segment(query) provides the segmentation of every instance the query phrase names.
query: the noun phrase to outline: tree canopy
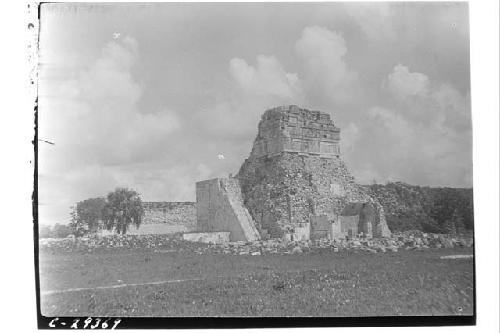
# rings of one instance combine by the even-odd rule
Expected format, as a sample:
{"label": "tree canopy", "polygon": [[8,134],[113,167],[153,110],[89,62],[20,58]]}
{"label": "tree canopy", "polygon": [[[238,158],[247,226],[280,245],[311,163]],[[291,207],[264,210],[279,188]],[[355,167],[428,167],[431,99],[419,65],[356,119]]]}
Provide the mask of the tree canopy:
{"label": "tree canopy", "polygon": [[72,219],[70,226],[76,236],[82,236],[88,233],[92,233],[104,228],[108,230],[115,230],[116,233],[125,234],[131,224],[140,227],[144,213],[140,196],[136,191],[125,188],[117,188],[108,194],[105,198],[90,198],[79,202],[73,207],[71,213]]}
{"label": "tree canopy", "polygon": [[417,229],[425,232],[442,233],[456,233],[460,234],[472,231],[474,226],[473,203],[473,192],[472,188],[450,188],[444,187],[438,188],[424,187],[397,182],[384,185],[377,184],[368,186],[374,195],[384,207],[389,228],[393,231],[400,231]]}
{"label": "tree canopy", "polygon": [[90,198],[85,200],[78,202],[71,213],[72,217],[71,227],[72,227],[76,236],[81,236],[89,232],[93,232],[97,231],[100,222],[103,221],[103,214],[102,216],[103,209],[106,203],[106,198]]}
{"label": "tree canopy", "polygon": [[119,234],[125,234],[131,224],[139,227],[142,222],[144,211],[140,196],[136,191],[125,188],[118,188],[109,193],[106,198],[106,202],[102,210],[102,214],[105,228],[108,230],[114,230]]}

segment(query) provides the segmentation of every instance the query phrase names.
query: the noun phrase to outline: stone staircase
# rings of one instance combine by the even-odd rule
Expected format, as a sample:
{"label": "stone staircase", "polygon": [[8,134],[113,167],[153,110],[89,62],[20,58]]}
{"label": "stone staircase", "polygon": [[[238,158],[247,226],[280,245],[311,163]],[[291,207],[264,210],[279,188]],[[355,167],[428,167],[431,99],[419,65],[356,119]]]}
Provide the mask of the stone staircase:
{"label": "stone staircase", "polygon": [[225,178],[222,180],[224,187],[225,191],[229,202],[239,222],[245,236],[248,241],[255,241],[260,239],[260,235],[258,230],[252,217],[243,203],[243,199],[240,186],[238,180],[235,178]]}

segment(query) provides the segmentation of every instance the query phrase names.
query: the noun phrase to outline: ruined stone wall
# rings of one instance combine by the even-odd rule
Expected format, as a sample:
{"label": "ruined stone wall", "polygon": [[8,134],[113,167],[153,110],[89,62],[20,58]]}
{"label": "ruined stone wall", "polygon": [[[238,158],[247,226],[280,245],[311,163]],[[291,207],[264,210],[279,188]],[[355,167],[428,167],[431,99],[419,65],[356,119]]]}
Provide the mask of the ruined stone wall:
{"label": "ruined stone wall", "polygon": [[252,155],[256,157],[269,156],[285,151],[309,154],[319,156],[326,158],[334,158],[340,155],[339,143],[340,137],[340,129],[336,127],[331,119],[329,114],[317,111],[309,111],[293,105],[280,107],[268,110],[262,115],[262,119],[259,125],[259,130],[253,146]]}
{"label": "ruined stone wall", "polygon": [[331,224],[331,226],[330,239],[333,240],[344,239],[345,237],[345,236],[341,229],[341,225],[340,220],[338,220]]}
{"label": "ruined stone wall", "polygon": [[[376,227],[372,229],[374,236],[385,236],[391,234],[386,225],[382,207],[376,200],[369,195],[365,188],[357,184],[341,159],[339,155],[325,157],[319,154],[300,152],[292,152],[284,150],[263,155],[260,146],[263,138],[269,137],[270,128],[282,127],[284,122],[296,113],[296,107],[290,106],[266,111],[259,125],[259,131],[251,155],[242,165],[237,176],[240,182],[245,204],[259,228],[264,229],[273,237],[279,237],[286,233],[294,233],[294,228],[303,223],[310,222],[312,216],[325,215],[331,220],[335,219],[347,204],[354,202],[370,203],[377,208],[378,217]],[[327,114],[298,109],[303,119],[322,119],[327,123],[333,124]],[[321,127],[309,135],[321,138],[322,131]],[[341,132],[335,128],[334,133]],[[261,134],[261,130],[267,131]]]}
{"label": "ruined stone wall", "polygon": [[[194,202],[142,202],[145,214],[142,222],[138,229],[137,227],[131,225],[127,231],[127,234],[134,235],[143,235],[168,234],[192,231],[196,229],[196,207]],[[100,229],[97,233],[102,236],[115,234],[115,232]]]}
{"label": "ruined stone wall", "polygon": [[177,225],[184,225],[188,227],[192,227],[196,226],[196,207],[194,202],[144,202],[143,206],[145,213],[142,225],[156,224]]}
{"label": "ruined stone wall", "polygon": [[[269,229],[271,236],[279,236],[280,232],[293,229],[295,225],[309,221],[312,215],[326,215],[333,218],[335,215],[339,215],[345,206],[351,202],[373,202],[372,198],[366,194],[362,187],[356,184],[343,163],[340,159],[326,159],[310,156],[301,156],[291,153],[282,153],[273,157],[253,158],[246,160],[238,174],[244,195],[245,204],[254,218],[262,228]],[[311,206],[312,201],[314,206],[314,212]]]}
{"label": "ruined stone wall", "polygon": [[[141,224],[138,229],[134,226],[130,226],[126,234],[133,235],[154,235],[169,234],[189,232],[195,230],[195,226],[191,225],[181,225],[183,224],[176,225],[161,223],[154,224]],[[114,234],[114,232],[107,232],[103,231],[100,235]]]}
{"label": "ruined stone wall", "polygon": [[234,178],[217,178],[214,179],[196,182],[197,213],[197,231],[204,232],[215,232],[217,231],[230,232],[230,241],[252,241],[257,240],[261,237],[257,228],[256,228],[252,217],[244,205],[238,180]]}
{"label": "ruined stone wall", "polygon": [[340,230],[344,236],[357,236],[359,232],[361,232],[359,229],[359,218],[358,214],[353,216],[341,216],[340,219]]}
{"label": "ruined stone wall", "polygon": [[323,215],[315,216],[314,215],[309,218],[311,219],[310,226],[311,231],[309,232],[311,233],[310,238],[313,239],[317,239],[328,238],[331,231],[331,223],[328,219],[326,215]]}
{"label": "ruined stone wall", "polygon": [[355,203],[350,203],[345,207],[341,213],[342,216],[358,216],[359,220],[359,224],[358,229],[359,233],[363,233],[367,235],[372,235],[374,230],[379,223],[381,216],[380,212],[378,212],[378,209],[382,210],[382,207],[377,208],[376,206],[370,203],[360,202],[353,202]]}

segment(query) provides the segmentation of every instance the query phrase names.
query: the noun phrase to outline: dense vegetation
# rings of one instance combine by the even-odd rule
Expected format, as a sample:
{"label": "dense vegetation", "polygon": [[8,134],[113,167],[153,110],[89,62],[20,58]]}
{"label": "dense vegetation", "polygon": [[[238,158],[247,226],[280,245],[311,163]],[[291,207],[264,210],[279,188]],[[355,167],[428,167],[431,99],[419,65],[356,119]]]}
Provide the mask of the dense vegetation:
{"label": "dense vegetation", "polygon": [[117,234],[125,234],[132,223],[137,227],[141,224],[144,213],[140,196],[136,191],[125,188],[117,188],[105,197],[91,198],[78,202],[71,209],[71,222],[67,225],[57,224],[52,227],[45,225],[40,225],[39,230],[39,238],[63,238],[73,234],[78,237],[95,232],[100,229],[114,230]]}
{"label": "dense vegetation", "polygon": [[108,193],[105,204],[102,209],[102,218],[104,223],[104,227],[108,230],[115,230],[116,233],[121,234],[126,234],[129,226],[133,224],[138,228],[142,222],[144,211],[141,199],[137,192],[124,188],[117,188],[115,191]]}
{"label": "dense vegetation", "polygon": [[456,234],[469,232],[473,230],[474,221],[473,210],[473,193],[472,188],[439,188],[423,187],[411,185],[399,182],[383,184],[375,184],[367,186],[383,206],[386,214],[387,223],[391,231],[420,230],[427,232]]}
{"label": "dense vegetation", "polygon": [[82,236],[90,232],[94,232],[99,228],[103,218],[102,215],[103,210],[106,204],[106,198],[90,198],[85,200],[84,200],[77,203],[76,206],[72,207],[71,217],[71,221],[70,225],[74,232],[75,236]]}

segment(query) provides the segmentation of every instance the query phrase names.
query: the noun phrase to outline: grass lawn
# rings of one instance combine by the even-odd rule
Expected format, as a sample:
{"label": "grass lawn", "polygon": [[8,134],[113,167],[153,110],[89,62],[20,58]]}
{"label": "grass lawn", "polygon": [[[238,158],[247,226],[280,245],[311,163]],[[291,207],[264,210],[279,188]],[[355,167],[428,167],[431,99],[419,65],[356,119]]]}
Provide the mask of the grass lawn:
{"label": "grass lawn", "polygon": [[[326,250],[297,255],[240,256],[217,254],[195,254],[188,251],[157,253],[153,249],[133,250],[105,250],[93,253],[40,253],[41,310],[44,316],[152,316],[156,317],[169,316],[361,316],[402,315],[471,315],[473,311],[473,259],[442,260],[441,256],[455,254],[471,254],[472,248],[456,248],[421,251],[402,251],[395,253],[371,253],[348,251],[336,253]],[[96,289],[92,288],[136,283],[132,286]],[[67,290],[73,288],[89,288],[80,290]]]}

